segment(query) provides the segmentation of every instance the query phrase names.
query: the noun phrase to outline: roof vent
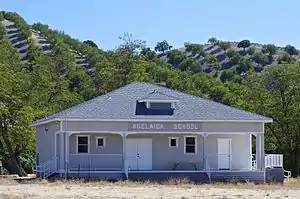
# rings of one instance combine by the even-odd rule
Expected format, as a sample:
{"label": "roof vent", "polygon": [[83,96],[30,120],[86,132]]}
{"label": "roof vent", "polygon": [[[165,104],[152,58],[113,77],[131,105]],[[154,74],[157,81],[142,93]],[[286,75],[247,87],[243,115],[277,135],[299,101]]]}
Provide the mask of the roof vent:
{"label": "roof vent", "polygon": [[109,96],[105,98],[107,99],[105,100],[110,100],[111,98],[111,96]]}

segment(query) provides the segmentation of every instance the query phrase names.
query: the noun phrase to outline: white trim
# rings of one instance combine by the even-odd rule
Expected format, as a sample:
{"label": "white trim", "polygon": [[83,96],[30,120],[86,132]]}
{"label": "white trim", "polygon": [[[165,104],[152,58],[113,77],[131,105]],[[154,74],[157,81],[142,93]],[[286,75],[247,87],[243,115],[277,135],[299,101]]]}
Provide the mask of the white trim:
{"label": "white trim", "polygon": [[[229,147],[230,145],[229,152],[229,170],[233,169],[232,168],[232,138],[217,138],[217,141],[222,140],[229,140]],[[219,156],[219,152],[217,147],[217,157]],[[219,170],[219,165],[217,162],[217,166]],[[217,142],[217,146],[218,148],[218,144]]]}
{"label": "white trim", "polygon": [[107,131],[70,131],[70,135],[74,134],[87,133],[100,133],[113,134],[117,134],[121,136],[124,134],[127,136],[127,135],[134,134],[185,134],[192,135],[190,134],[198,135],[202,135],[204,136],[205,134],[210,135],[210,134],[233,135],[238,135],[243,134],[241,135],[250,134],[256,135],[258,133],[262,133],[260,132],[208,132],[185,132],[163,131],[159,132],[155,131],[127,131],[125,134],[124,131],[109,131],[105,130]]}
{"label": "white trim", "polygon": [[103,122],[107,121],[116,122],[224,122],[228,123],[226,122],[232,123],[230,122],[239,123],[272,123],[273,121],[272,119],[258,120],[175,120],[155,119],[87,119],[89,118],[83,119],[77,119],[73,118],[65,119],[56,118],[52,119],[39,122],[33,123],[30,125],[28,126],[33,127],[38,126],[44,124],[56,121],[94,121]]}
{"label": "white trim", "polygon": [[97,173],[101,174],[104,173],[102,174],[111,173],[124,173],[124,171],[122,170],[118,170],[104,171],[76,171],[68,170],[68,173],[88,173],[92,174],[95,173],[93,174]]}
{"label": "white trim", "polygon": [[[187,155],[197,155],[197,136],[193,135],[187,135],[185,136],[184,137],[184,154]],[[195,153],[186,153],[186,138],[191,138],[189,137],[195,138]]]}
{"label": "white trim", "polygon": [[55,148],[54,153],[54,157],[57,157],[57,145],[60,143],[57,143],[57,135],[61,136],[60,135],[60,132],[55,132],[54,135],[54,150]]}
{"label": "white trim", "polygon": [[[76,135],[76,154],[90,154],[90,135]],[[78,138],[80,137],[88,137],[88,152],[86,153],[78,153]],[[68,138],[66,139],[69,139],[69,135]]]}
{"label": "white trim", "polygon": [[[106,146],[106,136],[97,136],[96,139],[96,148],[105,148]],[[98,139],[103,139],[103,146],[99,146],[98,143]]]}
{"label": "white trim", "polygon": [[132,170],[128,172],[131,173],[195,173],[202,172],[206,173],[208,171],[202,170]]}
{"label": "white trim", "polygon": [[179,102],[179,100],[158,100],[152,99],[154,100],[148,99],[144,99],[140,100],[137,101],[141,102],[147,102],[145,103],[149,102],[152,103],[150,102],[159,103],[166,103]]}
{"label": "white trim", "polygon": [[[178,143],[179,137],[168,137],[169,141],[169,148],[178,148]],[[174,139],[175,139],[176,143],[176,146],[171,146],[171,140]]]}

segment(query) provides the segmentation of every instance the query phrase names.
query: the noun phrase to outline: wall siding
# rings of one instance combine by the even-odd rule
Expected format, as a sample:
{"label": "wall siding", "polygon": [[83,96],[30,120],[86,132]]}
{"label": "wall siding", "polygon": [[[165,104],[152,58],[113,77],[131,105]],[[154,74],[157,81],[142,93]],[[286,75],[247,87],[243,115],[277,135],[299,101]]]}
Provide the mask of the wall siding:
{"label": "wall siding", "polygon": [[[36,128],[36,153],[39,153],[39,163],[41,164],[44,162],[49,160],[54,157],[55,151],[55,146],[54,142],[55,136],[55,132],[58,132],[59,130],[59,123],[57,122],[53,122],[46,125],[41,125],[37,127]],[[48,130],[46,133],[45,128],[46,126]]]}
{"label": "wall siding", "polygon": [[232,139],[231,144],[231,153],[232,151],[231,163],[232,169],[251,169],[251,163],[250,136],[246,134],[244,135],[209,135],[207,138],[205,145],[205,151],[208,157],[209,164],[211,168],[217,169],[218,167],[218,156],[217,158],[218,150],[218,138],[227,138]]}

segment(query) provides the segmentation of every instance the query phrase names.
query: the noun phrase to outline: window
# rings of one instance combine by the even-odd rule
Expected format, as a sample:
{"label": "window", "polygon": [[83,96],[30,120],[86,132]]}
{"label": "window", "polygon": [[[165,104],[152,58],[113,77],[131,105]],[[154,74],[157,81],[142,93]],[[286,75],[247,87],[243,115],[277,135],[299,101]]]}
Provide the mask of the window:
{"label": "window", "polygon": [[196,136],[186,136],[185,139],[185,154],[196,154],[197,149],[196,144]]}
{"label": "window", "polygon": [[77,152],[80,153],[89,153],[89,137],[87,136],[77,136]]}
{"label": "window", "polygon": [[105,137],[96,137],[96,147],[103,147],[104,149],[106,142],[106,141]]}
{"label": "window", "polygon": [[150,108],[155,109],[170,109],[172,108],[172,104],[169,102],[150,102]]}
{"label": "window", "polygon": [[178,137],[169,137],[169,147],[172,148],[177,148],[178,146]]}

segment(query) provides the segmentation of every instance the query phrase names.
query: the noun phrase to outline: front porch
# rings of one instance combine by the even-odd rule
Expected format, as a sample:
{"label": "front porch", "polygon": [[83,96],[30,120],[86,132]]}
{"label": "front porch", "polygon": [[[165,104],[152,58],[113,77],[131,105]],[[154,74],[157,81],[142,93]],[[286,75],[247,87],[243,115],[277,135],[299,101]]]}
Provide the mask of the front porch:
{"label": "front porch", "polygon": [[[261,158],[256,158],[255,164],[253,164],[252,145],[252,135],[247,133],[197,133],[193,132],[169,133],[128,133],[124,134],[114,133],[103,133],[97,132],[91,133],[65,132],[57,135],[56,142],[66,147],[59,147],[56,143],[57,165],[57,172],[66,177],[99,178],[105,179],[114,178],[139,179],[145,179],[149,178],[159,180],[174,177],[187,177],[191,179],[198,179],[203,181],[208,178],[209,182],[222,177],[227,180],[231,178],[238,179],[264,179],[264,168],[258,165],[265,165]],[[261,142],[263,134],[254,134],[259,138],[256,145],[256,149],[258,157],[264,157]]]}

